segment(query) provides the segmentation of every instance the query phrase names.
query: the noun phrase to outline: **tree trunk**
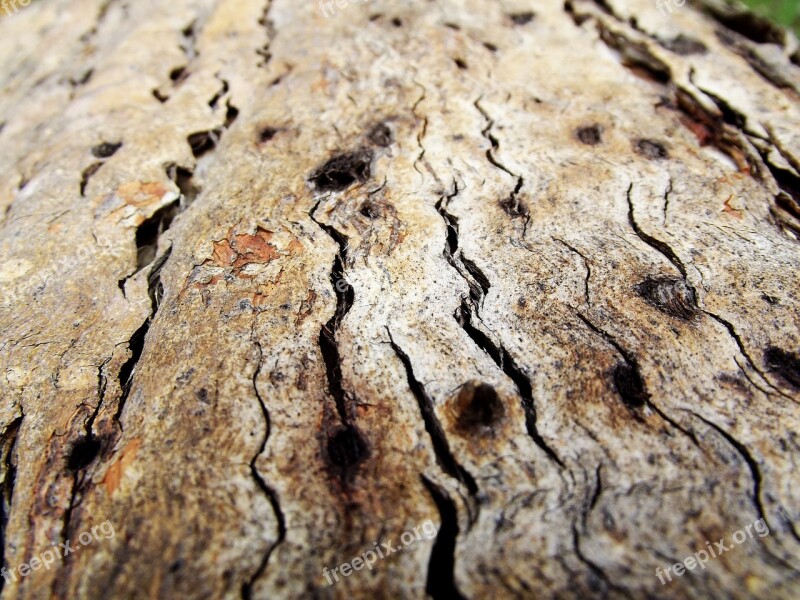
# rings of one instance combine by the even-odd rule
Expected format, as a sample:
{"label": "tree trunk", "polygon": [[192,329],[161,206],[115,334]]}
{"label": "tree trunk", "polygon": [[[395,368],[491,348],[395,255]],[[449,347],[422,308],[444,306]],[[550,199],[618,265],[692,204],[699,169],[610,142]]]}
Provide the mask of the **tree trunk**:
{"label": "tree trunk", "polygon": [[0,199],[2,254],[1,457],[4,598],[796,598],[800,584],[800,354],[800,106],[797,40],[751,15],[715,3],[699,10],[676,0],[457,1],[49,0],[15,7],[0,19]]}

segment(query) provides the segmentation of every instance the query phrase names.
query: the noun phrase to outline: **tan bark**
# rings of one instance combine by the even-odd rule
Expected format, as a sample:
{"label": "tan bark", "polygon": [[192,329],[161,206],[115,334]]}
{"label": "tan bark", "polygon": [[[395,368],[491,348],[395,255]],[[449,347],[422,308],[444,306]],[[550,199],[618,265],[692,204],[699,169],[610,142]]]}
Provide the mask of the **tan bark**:
{"label": "tan bark", "polygon": [[[52,0],[35,2],[0,21],[0,220],[2,303],[0,437],[5,567],[18,574],[2,587],[4,598],[234,598],[796,597],[798,586],[800,335],[800,129],[798,53],[795,38],[720,4],[699,10],[646,0],[583,2],[379,1],[319,5],[314,2],[247,0]],[[663,586],[656,573],[763,518],[769,529]],[[322,574],[431,520],[439,531],[330,585]],[[23,578],[19,566],[107,521],[115,530]]]}

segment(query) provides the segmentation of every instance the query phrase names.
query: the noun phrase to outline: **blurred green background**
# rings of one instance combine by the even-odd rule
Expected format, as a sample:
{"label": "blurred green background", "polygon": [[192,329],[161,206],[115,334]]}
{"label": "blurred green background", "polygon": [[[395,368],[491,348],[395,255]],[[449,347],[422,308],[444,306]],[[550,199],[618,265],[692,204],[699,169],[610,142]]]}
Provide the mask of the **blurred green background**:
{"label": "blurred green background", "polygon": [[744,3],[757,12],[787,27],[792,28],[797,35],[800,35],[800,0],[744,0]]}

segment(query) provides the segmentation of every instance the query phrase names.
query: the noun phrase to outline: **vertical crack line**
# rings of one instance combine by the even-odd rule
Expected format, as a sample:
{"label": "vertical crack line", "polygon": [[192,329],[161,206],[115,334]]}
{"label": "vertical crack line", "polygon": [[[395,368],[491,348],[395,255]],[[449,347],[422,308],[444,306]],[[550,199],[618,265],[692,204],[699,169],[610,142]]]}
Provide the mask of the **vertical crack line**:
{"label": "vertical crack line", "polygon": [[596,506],[603,489],[601,471],[602,467],[602,463],[597,465],[595,472],[595,483],[591,497],[588,498],[588,505],[584,505],[584,509],[582,512],[582,517],[583,529],[586,530],[587,528],[588,515]]}
{"label": "vertical crack line", "polygon": [[667,227],[668,211],[670,199],[670,196],[673,190],[673,180],[670,174],[668,185],[664,195],[663,220],[663,225],[666,230]]}
{"label": "vertical crack line", "polygon": [[354,290],[344,276],[344,270],[347,258],[348,238],[335,228],[317,220],[315,214],[322,200],[314,205],[308,216],[337,244],[338,248],[332,265],[330,279],[336,298],[336,306],[332,317],[322,326],[319,336],[319,346],[326,368],[329,395],[334,399],[341,422],[345,425],[351,425],[351,421],[348,411],[348,401],[351,395],[343,388],[343,377],[341,367],[341,357],[336,339],[336,335],[341,325],[342,321],[349,311],[354,301]]}
{"label": "vertical crack line", "polygon": [[[716,424],[693,411],[686,410],[714,430],[730,444],[742,458],[749,470],[753,481],[753,485],[752,494],[754,503],[760,517],[767,525],[769,529],[773,529],[766,517],[767,514],[762,501],[763,482],[763,478],[759,464],[752,455],[745,445],[735,439],[732,435]],[[769,552],[770,556],[778,561],[785,567],[790,569],[793,567],[780,558]],[[797,537],[792,523],[786,518],[786,524],[793,536]]]}
{"label": "vertical crack line", "polygon": [[[631,194],[633,187],[632,182],[627,189],[628,215],[630,225],[639,238],[667,258],[681,274],[684,281],[691,291],[694,298],[699,298],[696,288],[688,281],[686,270],[683,263],[666,243],[643,232],[635,221]],[[774,392],[795,402],[795,400],[770,383],[764,372],[757,367],[755,362],[749,355],[741,339],[736,332],[734,326],[723,318],[700,307],[701,312],[724,326],[737,345],[740,352],[750,366]],[[753,384],[757,389],[770,396],[770,392]],[[670,180],[669,192],[673,188]]]}
{"label": "vertical crack line", "polygon": [[273,0],[267,0],[261,16],[258,21],[258,24],[265,29],[267,36],[267,40],[265,44],[256,50],[256,54],[261,57],[262,62],[258,63],[257,67],[266,67],[272,58],[270,50],[271,44],[273,43],[276,31],[269,15],[273,5]]}
{"label": "vertical crack line", "polygon": [[120,387],[122,391],[114,418],[115,422],[123,429],[120,418],[131,389],[136,367],[142,355],[146,336],[159,308],[163,295],[163,286],[161,282],[160,274],[172,251],[171,245],[159,259],[155,260],[148,274],[148,293],[151,303],[151,311],[140,327],[134,332],[129,341],[128,346],[132,356],[121,366],[118,377]]}
{"label": "vertical crack line", "polygon": [[437,462],[444,472],[465,485],[469,493],[473,498],[477,495],[478,489],[475,479],[454,457],[442,427],[435,413],[433,401],[427,393],[423,385],[415,376],[410,358],[394,340],[388,325],[386,329],[392,349],[403,365],[406,373],[408,385],[418,404],[425,428],[432,442]]}
{"label": "vertical crack line", "polygon": [[584,254],[560,238],[552,238],[556,241],[560,243],[580,257],[583,261],[586,272],[584,283],[584,296],[587,306],[591,306],[589,284],[591,273],[590,261]]}
{"label": "vertical crack line", "polygon": [[[731,337],[735,342],[740,352],[751,368],[757,373],[770,389],[793,402],[798,402],[796,400],[773,385],[767,378],[765,373],[757,367],[755,362],[749,355],[742,340],[731,323],[722,317],[704,309],[701,309],[703,313],[710,317],[722,325],[728,332]],[[748,376],[748,380],[760,391],[771,396],[770,390],[766,390],[756,385]],[[744,369],[742,369],[743,373],[747,375]]]}
{"label": "vertical crack line", "polygon": [[571,528],[572,530],[572,538],[575,554],[580,561],[588,567],[594,578],[600,582],[604,588],[601,597],[607,597],[609,589],[620,591],[618,587],[612,584],[605,572],[595,563],[587,558],[583,553],[580,547],[580,533],[579,535],[577,524],[573,523]]}
{"label": "vertical crack line", "polygon": [[454,316],[458,323],[473,342],[491,358],[499,369],[514,382],[521,400],[528,434],[534,442],[548,457],[561,467],[566,466],[539,433],[536,424],[537,417],[532,394],[532,387],[529,379],[515,362],[502,344],[493,340],[473,323],[473,316],[480,321],[480,309],[491,287],[489,280],[475,263],[463,256],[459,248],[459,234],[457,218],[446,210],[450,200],[458,194],[459,188],[454,180],[454,193],[437,202],[436,207],[447,227],[447,234],[445,242],[444,256],[466,282],[470,290],[470,302],[464,297]]}
{"label": "vertical crack line", "polygon": [[628,218],[630,226],[639,238],[648,245],[665,257],[680,273],[687,284],[695,294],[697,298],[696,291],[688,281],[685,266],[668,244],[644,232],[639,226],[635,219],[632,198],[633,183],[630,183],[626,193],[628,208]]}
{"label": "vertical crack line", "polygon": [[[610,345],[615,348],[628,366],[635,372],[639,373],[639,367],[638,362],[634,356],[620,345],[610,334],[593,323],[579,311],[575,311],[576,316],[592,331],[603,339]],[[685,435],[702,451],[704,451],[693,430],[687,429],[670,417],[651,401],[650,395],[645,393],[641,402],[655,412],[660,418]],[[636,411],[630,410],[637,420],[643,421]]]}
{"label": "vertical crack line", "polygon": [[281,509],[275,490],[268,486],[258,470],[256,464],[257,458],[264,453],[267,441],[271,432],[271,420],[265,402],[259,391],[257,382],[263,366],[263,348],[259,341],[253,340],[258,350],[258,357],[252,380],[253,389],[265,422],[264,434],[259,448],[250,461],[250,469],[257,486],[268,500],[276,517],[278,530],[278,538],[265,552],[257,569],[247,582],[242,584],[241,593],[242,600],[251,600],[254,583],[265,571],[272,553],[284,540],[286,536],[286,526],[285,517]]}
{"label": "vertical crack line", "polygon": [[421,175],[423,175],[417,165],[423,158],[426,151],[422,141],[427,132],[428,122],[427,116],[419,114],[417,111],[417,107],[425,100],[427,91],[426,88],[416,81],[413,82],[422,90],[421,96],[417,99],[412,107],[411,111],[414,116],[422,121],[422,126],[417,135],[417,140],[420,150],[420,152],[414,162],[414,169]]}
{"label": "vertical crack line", "polygon": [[487,159],[491,165],[507,174],[516,180],[514,189],[510,192],[509,196],[500,202],[501,206],[506,207],[506,212],[516,215],[525,215],[525,221],[523,227],[523,239],[525,236],[530,219],[530,215],[521,204],[518,196],[524,185],[524,178],[519,174],[512,171],[499,161],[494,154],[494,151],[499,150],[500,144],[498,139],[493,135],[492,130],[494,125],[494,121],[480,103],[483,97],[481,96],[473,103],[486,122],[486,126],[481,131],[482,136],[489,141],[491,146],[486,152]]}
{"label": "vertical crack line", "polygon": [[[162,256],[153,261],[148,276],[148,293],[151,304],[151,311],[142,324],[132,335],[127,344],[132,356],[120,367],[118,376],[121,393],[113,419],[122,430],[120,417],[131,388],[135,369],[142,355],[145,338],[163,295],[163,287],[160,280],[160,271],[172,252],[171,245]],[[105,404],[105,396],[107,385],[107,378],[103,370],[112,358],[109,358],[98,367],[98,402],[84,425],[85,436],[75,443],[87,444],[87,448],[94,447],[95,457],[108,442],[101,442],[94,437],[93,430],[94,423],[99,412]],[[62,519],[61,541],[65,542],[68,538],[72,515],[77,505],[76,499],[85,491],[85,483],[91,482],[88,472],[92,458],[88,463],[75,468],[72,477],[73,481],[69,500]],[[57,585],[60,580],[56,579],[52,584]]]}
{"label": "vertical crack line", "polygon": [[422,476],[423,483],[431,495],[439,511],[441,523],[430,556],[426,581],[426,593],[434,600],[465,600],[455,584],[455,553],[456,543],[459,531],[456,507],[452,500],[444,489]]}

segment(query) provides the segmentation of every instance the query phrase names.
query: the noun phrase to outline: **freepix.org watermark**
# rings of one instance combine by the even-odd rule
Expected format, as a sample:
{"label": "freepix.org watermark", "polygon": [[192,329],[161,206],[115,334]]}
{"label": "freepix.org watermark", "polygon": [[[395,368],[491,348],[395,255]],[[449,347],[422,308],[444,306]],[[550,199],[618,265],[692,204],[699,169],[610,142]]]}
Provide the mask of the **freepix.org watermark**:
{"label": "freepix.org watermark", "polygon": [[396,545],[391,542],[378,544],[378,542],[374,542],[373,547],[339,566],[335,567],[329,571],[327,567],[323,569],[323,574],[329,586],[340,580],[337,571],[343,576],[347,577],[356,571],[361,570],[365,567],[371,571],[375,562],[379,559],[383,559],[397,552],[421,539],[434,539],[437,533],[437,528],[431,520],[427,520],[420,526],[415,527],[411,530],[403,532],[400,537],[401,544]]}
{"label": "freepix.org watermark", "polygon": [[0,0],[0,14],[5,14],[7,17],[17,12],[22,8],[26,7],[31,4],[31,0]]}
{"label": "freepix.org watermark", "polygon": [[81,547],[86,546],[97,540],[114,538],[116,530],[108,520],[99,525],[92,527],[90,531],[84,531],[78,537],[78,541],[74,543],[69,539],[57,546],[53,544],[52,549],[46,550],[40,554],[31,558],[29,563],[23,563],[16,567],[8,569],[3,567],[0,572],[6,583],[17,580],[17,573],[22,577],[28,576],[31,572],[39,570],[43,567],[48,571],[56,560],[61,560],[68,555],[77,552]]}
{"label": "freepix.org watermark", "polygon": [[708,561],[712,558],[716,558],[725,552],[732,550],[735,546],[740,545],[749,539],[753,538],[753,531],[762,538],[770,534],[766,521],[762,518],[731,535],[732,541],[726,542],[725,537],[712,544],[706,540],[707,549],[702,549],[687,557],[681,562],[676,563],[662,571],[660,567],[656,569],[655,573],[662,585],[672,581],[672,574],[679,577],[683,575],[686,570],[693,570],[699,566],[704,570]]}
{"label": "freepix.org watermark", "polygon": [[324,17],[328,18],[336,14],[337,11],[346,7],[350,4],[356,4],[358,3],[365,4],[371,1],[369,0],[319,0],[319,11]]}

